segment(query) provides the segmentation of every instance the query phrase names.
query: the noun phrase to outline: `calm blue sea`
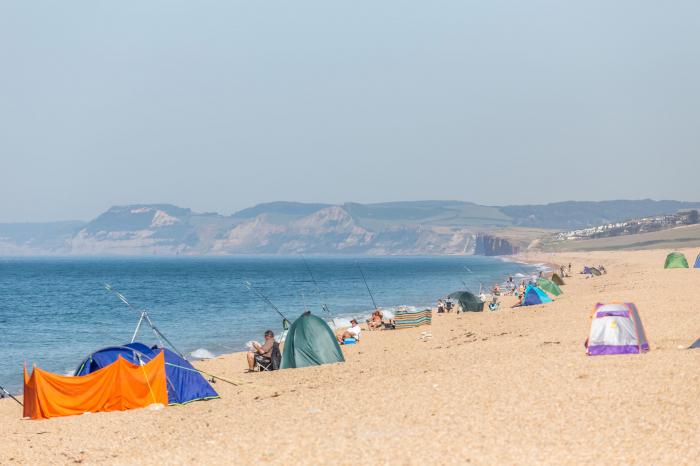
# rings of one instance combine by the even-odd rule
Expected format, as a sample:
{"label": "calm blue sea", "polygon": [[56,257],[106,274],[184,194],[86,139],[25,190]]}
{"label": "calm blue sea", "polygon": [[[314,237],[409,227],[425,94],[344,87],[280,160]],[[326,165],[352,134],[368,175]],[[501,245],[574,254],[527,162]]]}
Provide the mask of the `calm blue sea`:
{"label": "calm blue sea", "polygon": [[[281,330],[281,318],[242,284],[247,279],[263,293],[291,320],[304,311],[305,304],[313,313],[322,314],[321,303],[326,303],[335,316],[365,316],[373,307],[358,269],[359,262],[379,306],[430,305],[450,292],[466,288],[478,293],[480,282],[488,287],[510,275],[533,271],[533,266],[482,257],[462,257],[310,257],[306,260],[319,286],[314,284],[302,259],[297,257],[171,258],[0,258],[0,384],[16,392],[20,390],[23,362],[34,363],[47,370],[62,374],[73,370],[87,354],[101,347],[129,342],[139,315],[106,290],[103,284],[108,283],[121,292],[137,308],[145,308],[157,326],[182,352],[189,353],[202,348],[215,354],[242,350],[249,339],[261,339],[264,329]],[[140,340],[149,344],[157,342],[149,328],[143,328]]]}

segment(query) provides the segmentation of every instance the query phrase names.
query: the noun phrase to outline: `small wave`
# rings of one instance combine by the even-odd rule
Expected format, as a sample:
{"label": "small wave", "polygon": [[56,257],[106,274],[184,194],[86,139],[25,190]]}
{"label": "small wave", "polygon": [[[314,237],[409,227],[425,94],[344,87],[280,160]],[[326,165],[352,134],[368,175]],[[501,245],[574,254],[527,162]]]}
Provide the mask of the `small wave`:
{"label": "small wave", "polygon": [[190,356],[197,359],[212,359],[216,357],[215,354],[204,348],[200,348],[196,350],[195,350],[190,353]]}

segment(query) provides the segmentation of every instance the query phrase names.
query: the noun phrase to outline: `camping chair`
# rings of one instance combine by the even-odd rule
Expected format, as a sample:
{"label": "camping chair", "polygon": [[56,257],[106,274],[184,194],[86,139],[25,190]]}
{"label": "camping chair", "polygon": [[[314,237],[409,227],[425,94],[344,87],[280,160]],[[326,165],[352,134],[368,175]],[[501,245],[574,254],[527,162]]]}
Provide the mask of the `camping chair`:
{"label": "camping chair", "polygon": [[270,371],[279,370],[281,363],[281,353],[279,343],[275,342],[272,349],[271,354],[271,358],[262,357],[258,358],[256,356],[255,360],[254,371],[256,370],[261,372],[264,371]]}

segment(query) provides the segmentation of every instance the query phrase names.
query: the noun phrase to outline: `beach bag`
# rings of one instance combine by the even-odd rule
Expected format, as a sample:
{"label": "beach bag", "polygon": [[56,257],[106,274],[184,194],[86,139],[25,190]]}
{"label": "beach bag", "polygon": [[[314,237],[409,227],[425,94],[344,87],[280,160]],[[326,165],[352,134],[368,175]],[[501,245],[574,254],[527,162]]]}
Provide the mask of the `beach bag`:
{"label": "beach bag", "polygon": [[271,360],[272,370],[279,370],[281,365],[282,356],[278,342],[274,342],[271,354]]}

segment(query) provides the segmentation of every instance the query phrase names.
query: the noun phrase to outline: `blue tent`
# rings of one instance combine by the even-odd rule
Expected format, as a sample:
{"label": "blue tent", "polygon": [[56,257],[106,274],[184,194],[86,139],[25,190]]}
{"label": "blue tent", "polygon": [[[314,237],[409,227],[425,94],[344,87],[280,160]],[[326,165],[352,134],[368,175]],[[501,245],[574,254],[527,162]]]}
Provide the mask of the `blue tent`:
{"label": "blue tent", "polygon": [[147,363],[161,352],[164,352],[169,404],[182,404],[197,400],[218,398],[218,394],[200,373],[195,370],[191,364],[172,351],[161,348],[151,348],[142,343],[136,342],[120,346],[116,346],[104,348],[88,356],[79,366],[73,375],[78,376],[92,373],[116,361],[119,356],[134,364]]}
{"label": "blue tent", "polygon": [[694,268],[700,268],[700,254],[699,254],[696,259],[694,266]]}
{"label": "blue tent", "polygon": [[524,293],[524,298],[522,302],[522,306],[525,306],[541,304],[552,302],[552,300],[543,290],[538,287],[529,284]]}

